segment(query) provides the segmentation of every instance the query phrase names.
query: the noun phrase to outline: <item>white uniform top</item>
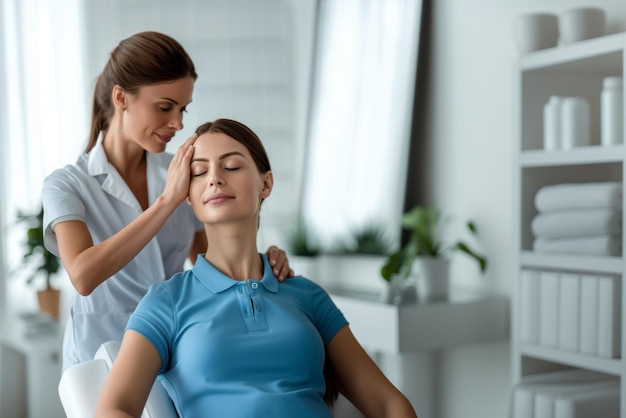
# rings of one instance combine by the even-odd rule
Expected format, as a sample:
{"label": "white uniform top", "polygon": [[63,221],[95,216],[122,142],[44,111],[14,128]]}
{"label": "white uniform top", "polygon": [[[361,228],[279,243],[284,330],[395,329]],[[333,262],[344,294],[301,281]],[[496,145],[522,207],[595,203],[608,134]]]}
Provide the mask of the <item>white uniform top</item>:
{"label": "white uniform top", "polygon": [[[129,317],[152,283],[165,280],[182,270],[196,232],[203,229],[203,225],[196,218],[190,206],[183,202],[168,219],[157,234],[129,264],[100,285],[88,296],[77,295],[72,306],[65,331],[63,353],[63,370],[74,364],[91,359],[100,345],[109,340],[121,340]],[[81,155],[75,164],[56,170],[44,180],[42,195],[44,211],[44,241],[48,250],[58,255],[58,248],[53,228],[60,221],[81,220],[87,225],[95,246],[126,226],[142,212],[141,206],[119,173],[109,162],[99,139],[95,147],[87,154]],[[147,182],[149,205],[153,204],[164,189],[171,154],[147,154]]]}

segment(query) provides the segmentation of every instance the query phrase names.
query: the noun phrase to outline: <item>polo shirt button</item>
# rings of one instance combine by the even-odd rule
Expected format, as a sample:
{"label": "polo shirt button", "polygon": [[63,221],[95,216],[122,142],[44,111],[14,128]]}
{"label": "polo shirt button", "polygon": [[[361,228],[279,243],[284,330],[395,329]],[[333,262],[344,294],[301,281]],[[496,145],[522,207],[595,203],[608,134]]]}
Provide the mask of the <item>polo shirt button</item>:
{"label": "polo shirt button", "polygon": [[257,310],[258,312],[262,312],[264,310],[262,304],[261,306],[257,306]]}
{"label": "polo shirt button", "polygon": [[258,287],[258,283],[254,282],[254,284],[253,282],[251,286],[253,289],[257,289]]}

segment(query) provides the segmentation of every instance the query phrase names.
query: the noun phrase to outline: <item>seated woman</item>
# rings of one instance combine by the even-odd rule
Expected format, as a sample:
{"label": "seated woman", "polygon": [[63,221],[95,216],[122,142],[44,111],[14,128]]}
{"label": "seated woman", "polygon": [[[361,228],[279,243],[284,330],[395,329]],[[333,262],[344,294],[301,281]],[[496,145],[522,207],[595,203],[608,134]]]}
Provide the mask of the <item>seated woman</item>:
{"label": "seated woman", "polygon": [[152,286],[129,320],[120,351],[105,385],[97,410],[97,417],[140,416],[154,379],[159,376],[181,417],[332,417],[331,410],[324,400],[326,385],[323,371],[326,361],[333,372],[333,381],[340,392],[368,417],[417,417],[410,402],[383,374],[353,336],[345,319],[322,288],[301,276],[289,279],[279,286],[266,257],[258,252],[257,241],[261,204],[272,192],[273,176],[268,158],[260,139],[248,127],[236,121],[221,119],[200,127],[191,164],[191,179],[188,201],[196,215],[204,224],[210,246],[190,270],[175,275],[169,280]]}

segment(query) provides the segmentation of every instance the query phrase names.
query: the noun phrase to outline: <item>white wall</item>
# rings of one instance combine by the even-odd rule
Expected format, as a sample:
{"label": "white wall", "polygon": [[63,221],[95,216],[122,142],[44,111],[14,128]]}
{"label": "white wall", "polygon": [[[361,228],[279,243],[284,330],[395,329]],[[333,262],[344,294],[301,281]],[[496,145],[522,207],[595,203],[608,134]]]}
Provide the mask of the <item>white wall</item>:
{"label": "white wall", "polygon": [[[481,242],[491,264],[484,278],[475,273],[475,267],[461,257],[455,257],[453,265],[453,275],[456,285],[481,285],[507,293],[511,292],[516,269],[514,265],[516,246],[509,237],[514,236],[513,177],[515,167],[513,142],[514,132],[513,93],[515,64],[518,54],[513,29],[515,15],[532,11],[545,11],[559,13],[573,7],[593,5],[607,10],[609,33],[626,31],[626,2],[619,0],[576,1],[572,0],[433,0],[433,39],[431,45],[430,89],[428,103],[430,109],[429,130],[433,146],[429,158],[432,169],[428,182],[433,198],[445,211],[453,213],[463,219],[470,218],[476,221],[482,237]],[[443,372],[441,378],[441,418],[479,417],[484,418],[502,418],[508,415],[508,388],[511,382],[509,344],[503,343],[456,349],[442,354]]]}

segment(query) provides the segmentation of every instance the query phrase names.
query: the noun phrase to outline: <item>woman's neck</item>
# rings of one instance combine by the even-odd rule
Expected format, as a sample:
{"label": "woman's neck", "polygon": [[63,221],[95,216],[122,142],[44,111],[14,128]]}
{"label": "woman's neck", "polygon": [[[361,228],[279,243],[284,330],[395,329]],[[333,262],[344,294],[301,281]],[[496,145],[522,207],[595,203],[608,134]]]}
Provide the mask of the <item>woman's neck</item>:
{"label": "woman's neck", "polygon": [[109,161],[124,178],[136,176],[139,173],[145,172],[145,167],[146,159],[145,150],[135,143],[131,141],[126,141],[122,140],[122,134],[113,125],[106,133],[103,139],[103,147]]}
{"label": "woman's neck", "polygon": [[244,281],[249,279],[256,280],[261,280],[263,276],[263,263],[258,251],[256,244],[256,231],[253,235],[247,234],[241,234],[231,230],[228,234],[223,226],[222,228],[208,228],[214,231],[207,232],[207,236],[209,244],[205,257],[214,267],[224,274],[238,281]]}

